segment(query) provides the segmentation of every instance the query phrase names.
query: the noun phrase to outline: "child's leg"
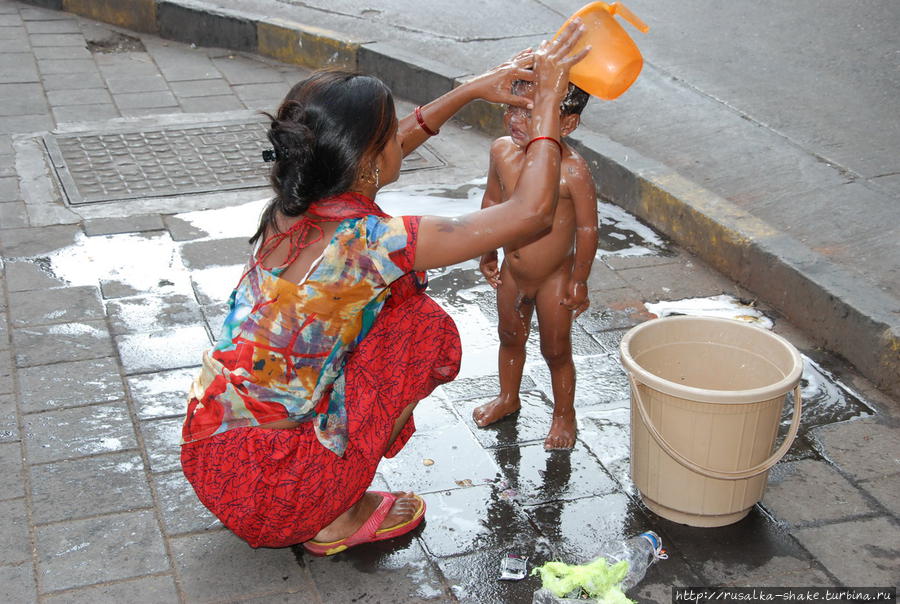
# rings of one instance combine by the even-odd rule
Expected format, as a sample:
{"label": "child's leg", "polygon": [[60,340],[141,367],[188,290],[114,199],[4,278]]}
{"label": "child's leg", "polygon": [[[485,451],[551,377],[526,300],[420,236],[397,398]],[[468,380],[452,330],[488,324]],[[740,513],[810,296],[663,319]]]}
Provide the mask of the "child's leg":
{"label": "child's leg", "polygon": [[575,370],[572,357],[571,330],[573,313],[561,304],[571,269],[568,263],[544,283],[537,294],[537,306],[541,351],[550,371],[554,403],[553,417],[550,429],[544,445],[546,449],[570,449],[574,446],[577,431],[574,407],[575,381]]}
{"label": "child's leg", "polygon": [[525,360],[525,346],[528,336],[534,308],[534,299],[526,296],[513,279],[508,269],[504,266],[501,270],[501,283],[497,290],[497,299],[499,319],[498,331],[500,342],[498,364],[500,387],[500,395],[487,403],[476,408],[473,412],[473,421],[480,427],[484,427],[520,409],[519,391]]}

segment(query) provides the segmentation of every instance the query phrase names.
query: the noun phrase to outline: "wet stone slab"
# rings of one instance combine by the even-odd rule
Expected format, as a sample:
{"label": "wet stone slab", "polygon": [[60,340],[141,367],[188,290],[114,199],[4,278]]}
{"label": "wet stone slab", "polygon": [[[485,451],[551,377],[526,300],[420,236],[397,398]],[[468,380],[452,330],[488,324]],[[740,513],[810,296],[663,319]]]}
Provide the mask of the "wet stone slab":
{"label": "wet stone slab", "polygon": [[888,512],[896,516],[900,516],[900,489],[897,488],[900,483],[900,472],[895,474],[860,482],[859,486],[878,502]]}
{"label": "wet stone slab", "polygon": [[0,551],[0,564],[18,564],[31,559],[31,548],[28,528],[29,524],[24,498],[0,502],[0,517],[3,521],[0,525],[0,541],[4,544]]}
{"label": "wet stone slab", "polygon": [[656,316],[649,313],[644,305],[644,301],[639,292],[631,287],[605,291],[591,291],[590,296],[592,303],[591,307],[575,320],[589,333],[593,334],[611,330],[619,330],[628,329]]}
{"label": "wet stone slab", "polygon": [[896,586],[900,570],[900,530],[895,521],[885,517],[868,519],[797,530],[793,533],[804,547],[809,550],[843,585],[862,586]]}
{"label": "wet stone slab", "polygon": [[503,447],[544,441],[550,428],[552,413],[552,402],[540,391],[520,392],[521,410],[483,428],[476,426],[471,414],[475,408],[490,401],[494,397],[464,401],[458,407],[459,414],[483,447]]}
{"label": "wet stone slab", "polygon": [[246,237],[208,240],[200,241],[193,241],[181,245],[181,252],[185,265],[188,269],[195,270],[218,266],[241,265],[248,260],[251,250]]}
{"label": "wet stone slab", "polygon": [[21,408],[25,413],[104,402],[123,399],[125,395],[117,364],[114,359],[108,357],[83,361],[56,364],[51,367],[40,366],[19,369],[18,374],[21,392],[20,401]]}
{"label": "wet stone slab", "polygon": [[271,549],[265,548],[253,549],[229,531],[215,531],[201,534],[172,538],[170,541],[176,567],[183,579],[180,587],[189,602],[203,601],[240,600],[256,595],[279,593],[295,593],[293,601],[297,601],[297,594],[316,593],[307,570],[299,566],[295,555],[289,548]]}
{"label": "wet stone slab", "polygon": [[199,366],[188,368],[149,374],[130,376],[127,381],[134,405],[139,419],[152,419],[183,416],[186,411],[187,401],[187,393],[192,382],[199,370]]}
{"label": "wet stone slab", "polygon": [[236,286],[244,271],[245,265],[215,266],[191,271],[190,277],[199,302],[204,307],[223,303],[228,300],[232,291]]}
{"label": "wet stone slab", "polygon": [[351,549],[332,557],[322,558],[301,554],[323,602],[446,602],[448,598],[438,574],[415,537],[418,531],[387,541],[374,543]]}
{"label": "wet stone slab", "polygon": [[119,514],[36,527],[35,531],[40,581],[45,591],[53,591],[166,571],[169,567],[162,538],[153,511],[142,511],[133,513]]}
{"label": "wet stone slab", "polygon": [[135,601],[135,596],[139,594],[140,599],[147,602],[174,602],[179,600],[173,576],[155,576],[136,579],[108,585],[101,585],[79,589],[54,596],[44,596],[41,601],[47,604],[96,604],[102,602],[122,602]]}
{"label": "wet stone slab", "polygon": [[427,432],[416,432],[397,456],[380,462],[378,470],[384,477],[392,490],[409,490],[419,493],[432,492],[445,489],[451,489],[494,481],[499,477],[499,470],[487,452],[482,449],[467,431],[457,425],[440,430]]}
{"label": "wet stone slab", "polygon": [[[576,374],[575,409],[598,408],[612,409],[628,406],[629,390],[627,375],[622,368],[617,355],[601,355],[589,357],[579,357],[574,360]],[[534,364],[526,367],[526,371],[531,375],[538,388],[550,395],[552,394],[552,375],[545,364]]]}
{"label": "wet stone slab", "polygon": [[586,563],[603,552],[604,543],[616,543],[647,530],[656,530],[637,504],[623,493],[614,493],[596,497],[590,497],[569,501],[559,501],[526,508],[527,513],[542,534],[551,544],[559,556],[570,563]]}
{"label": "wet stone slab", "polygon": [[898,459],[900,459],[900,444],[894,431],[889,426],[878,423],[878,419],[861,419],[855,421],[840,423],[812,430],[810,434],[816,443],[816,447],[830,460],[843,470],[860,480],[864,480],[894,474],[898,471]]}
{"label": "wet stone slab", "polygon": [[0,500],[14,499],[25,496],[23,477],[23,461],[19,442],[11,442],[9,443],[0,443],[0,476],[4,476],[7,482],[0,496]]}
{"label": "wet stone slab", "polygon": [[483,550],[460,556],[447,558],[441,558],[434,560],[446,578],[455,597],[461,602],[470,602],[482,604],[499,604],[525,602],[531,602],[533,593],[541,586],[540,577],[529,576],[519,581],[499,581],[501,560],[509,554],[528,557],[527,566],[528,571],[546,561],[555,559],[555,555],[547,542],[539,537],[532,537],[529,542],[524,542],[515,548]]}
{"label": "wet stone slab", "polygon": [[176,416],[175,418],[140,422],[140,428],[144,441],[146,450],[150,463],[151,471],[155,473],[166,472],[180,468],[180,449],[181,429],[184,419]]}
{"label": "wet stone slab", "polygon": [[157,474],[153,476],[166,534],[171,535],[221,529],[222,525],[214,515],[199,501],[193,489],[180,470],[163,474]]}
{"label": "wet stone slab", "polygon": [[12,394],[14,382],[13,379],[13,359],[11,351],[4,350],[0,350],[0,394]]}
{"label": "wet stone slab", "polygon": [[66,323],[102,319],[104,314],[97,287],[59,288],[43,291],[38,294],[34,292],[11,292],[10,297],[10,312],[13,327],[29,327],[59,323]]}
{"label": "wet stone slab", "polygon": [[458,426],[460,421],[452,409],[452,403],[445,400],[439,392],[436,392],[417,403],[414,413],[414,420],[416,428],[416,433],[440,431],[453,426]]}
{"label": "wet stone slab", "polygon": [[823,461],[803,460],[777,464],[769,474],[769,478],[762,504],[778,521],[794,525],[832,521],[875,512],[860,491],[830,465]]}
{"label": "wet stone slab", "polygon": [[[460,402],[478,398],[495,397],[499,392],[499,383],[497,375],[489,375],[480,377],[460,378],[439,387],[439,391],[462,413],[463,406]],[[530,376],[523,375],[520,391],[534,390],[536,386]]]}
{"label": "wet stone slab", "polygon": [[7,602],[37,602],[37,594],[33,566],[29,561],[15,566],[0,566],[0,600]]}
{"label": "wet stone slab", "polygon": [[20,440],[20,436],[14,398],[12,394],[0,395],[0,443],[11,442],[15,442]]}
{"label": "wet stone slab", "polygon": [[35,228],[9,229],[0,230],[0,249],[5,257],[12,258],[44,255],[72,245],[81,231],[80,227],[73,225],[60,225]]}
{"label": "wet stone slab", "polygon": [[630,409],[615,409],[611,410],[588,410],[578,413],[579,439],[600,461],[606,470],[617,482],[621,490],[630,495],[637,495],[637,490],[631,481],[630,470]]}
{"label": "wet stone slab", "polygon": [[29,463],[41,463],[103,453],[108,453],[136,448],[137,444],[133,427],[124,402],[112,405],[99,405],[52,411],[28,415],[24,419],[24,434]]}
{"label": "wet stone slab", "polygon": [[115,338],[126,374],[146,373],[195,366],[201,358],[203,351],[210,347],[210,338],[203,324],[180,327],[174,327],[166,331],[123,335]]}
{"label": "wet stone slab", "polygon": [[106,306],[112,333],[118,335],[153,332],[174,327],[195,325],[205,321],[201,310],[194,297],[181,294],[169,294],[171,295],[126,297],[107,302]]}
{"label": "wet stone slab", "polygon": [[558,500],[567,500],[610,493],[616,490],[617,486],[599,463],[582,444],[578,443],[572,451],[545,451],[542,445],[499,448],[490,451],[504,476],[507,492],[524,505],[530,505]]}
{"label": "wet stone slab", "polygon": [[30,367],[68,361],[93,359],[112,356],[112,343],[104,321],[84,321],[78,323],[60,324],[13,329],[13,343],[16,354],[16,363],[18,367]]}
{"label": "wet stone slab", "polygon": [[104,513],[125,511],[154,505],[143,469],[143,463],[136,451],[47,464],[31,467],[32,512],[35,523],[45,523],[62,520],[82,518]]}
{"label": "wet stone slab", "polygon": [[431,555],[442,557],[455,556],[480,550],[501,551],[524,551],[536,536],[529,522],[514,501],[502,495],[500,491],[489,484],[433,493],[424,495],[428,508],[428,519],[420,536]]}

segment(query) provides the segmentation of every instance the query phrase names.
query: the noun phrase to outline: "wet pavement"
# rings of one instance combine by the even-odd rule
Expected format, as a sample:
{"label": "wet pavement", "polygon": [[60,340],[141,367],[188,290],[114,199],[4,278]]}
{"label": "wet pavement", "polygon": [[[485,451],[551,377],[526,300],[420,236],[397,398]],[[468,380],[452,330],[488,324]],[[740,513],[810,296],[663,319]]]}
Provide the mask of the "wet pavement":
{"label": "wet pavement", "polygon": [[[0,28],[11,30],[0,49],[3,61],[0,232],[3,276],[0,303],[0,464],[8,485],[1,496],[0,600],[12,602],[436,602],[530,602],[539,581],[498,582],[500,560],[508,553],[528,556],[530,568],[547,560],[588,561],[609,544],[651,528],[661,535],[670,557],[652,568],[631,595],[640,602],[669,602],[671,586],[896,586],[900,581],[900,466],[900,407],[842,361],[824,352],[774,310],[610,202],[600,202],[601,243],[590,281],[592,307],[573,326],[579,439],[573,451],[546,453],[542,446],[552,411],[550,380],[534,329],[528,347],[521,412],[484,430],[473,425],[471,411],[497,393],[496,300],[473,261],[430,273],[430,292],[457,322],[465,350],[460,377],[422,402],[416,412],[417,432],[399,455],[380,464],[374,487],[422,492],[429,506],[423,527],[399,539],[355,548],[328,559],[311,558],[300,547],[253,550],[233,536],[200,505],[178,469],[178,438],[186,386],[224,316],[224,303],[247,255],[246,241],[267,192],[253,187],[71,206],[45,143],[47,133],[151,131],[255,119],[257,109],[271,110],[303,70],[229,50],[196,48],[5,0],[0,0]],[[629,385],[618,358],[618,344],[628,329],[657,315],[711,314],[742,318],[784,336],[804,353],[804,412],[799,436],[785,460],[772,469],[764,498],[737,524],[715,529],[692,528],[660,518],[645,507],[629,475]],[[458,214],[479,207],[490,139],[460,123],[450,123],[394,188],[378,197],[387,212]]]}

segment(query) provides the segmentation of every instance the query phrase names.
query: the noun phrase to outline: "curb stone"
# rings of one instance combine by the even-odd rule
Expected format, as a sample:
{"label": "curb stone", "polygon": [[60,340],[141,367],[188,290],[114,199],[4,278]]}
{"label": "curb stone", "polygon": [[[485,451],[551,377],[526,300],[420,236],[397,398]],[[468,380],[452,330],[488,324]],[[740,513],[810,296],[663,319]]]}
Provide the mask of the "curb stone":
{"label": "curb stone", "polygon": [[[879,388],[900,395],[900,303],[874,286],[864,285],[820,255],[706,189],[688,181],[670,169],[604,137],[587,131],[580,131],[573,139],[576,147],[590,163],[602,197],[614,201],[742,285],[755,292],[824,347],[846,358]],[[33,5],[70,12],[115,25],[154,33],[180,41],[252,52],[311,68],[338,66],[370,72],[385,80],[398,96],[422,103],[451,89],[464,74],[443,63],[415,56],[388,43],[356,41],[340,33],[279,19],[268,19],[191,0],[22,0]],[[460,113],[460,119],[493,135],[501,132],[501,107],[478,102]]]}

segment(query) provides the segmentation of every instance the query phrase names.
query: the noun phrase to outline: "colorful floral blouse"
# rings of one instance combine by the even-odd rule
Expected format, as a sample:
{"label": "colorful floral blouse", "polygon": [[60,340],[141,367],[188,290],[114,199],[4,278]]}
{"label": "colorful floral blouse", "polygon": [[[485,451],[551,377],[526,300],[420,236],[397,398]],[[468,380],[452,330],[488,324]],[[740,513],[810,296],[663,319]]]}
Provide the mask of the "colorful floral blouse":
{"label": "colorful floral blouse", "polygon": [[253,262],[229,299],[230,309],[217,344],[204,354],[200,373],[191,386],[188,410],[182,433],[182,443],[199,440],[237,427],[254,426],[282,419],[313,422],[320,444],[341,456],[347,445],[347,423],[345,410],[343,368],[348,355],[367,333],[389,294],[388,285],[412,270],[419,218],[370,215],[343,220],[320,258],[300,285],[279,277],[283,269],[266,269]]}

